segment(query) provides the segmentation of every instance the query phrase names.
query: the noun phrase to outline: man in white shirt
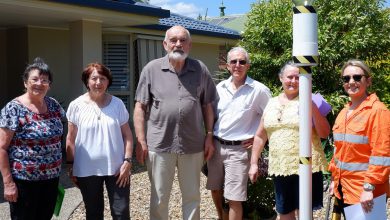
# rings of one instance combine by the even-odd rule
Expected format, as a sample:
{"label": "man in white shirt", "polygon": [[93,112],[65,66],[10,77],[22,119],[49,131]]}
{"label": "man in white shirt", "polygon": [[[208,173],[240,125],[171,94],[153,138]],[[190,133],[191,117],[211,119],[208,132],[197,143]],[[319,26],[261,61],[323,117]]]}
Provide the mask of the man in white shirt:
{"label": "man in white shirt", "polygon": [[271,95],[269,88],[246,75],[250,65],[249,55],[243,47],[234,47],[228,52],[227,61],[227,67],[231,75],[228,79],[221,82],[217,85],[217,90],[219,97],[216,113],[217,113],[217,119],[213,131],[215,140],[216,148],[212,157],[208,162],[208,174],[207,189],[211,190],[213,199],[218,212],[219,218],[222,219],[222,203],[223,195],[229,202],[229,220],[242,219],[243,214],[241,202],[247,200],[247,189],[248,173],[250,162],[250,157],[248,149],[252,146],[253,138],[260,121],[263,111]]}

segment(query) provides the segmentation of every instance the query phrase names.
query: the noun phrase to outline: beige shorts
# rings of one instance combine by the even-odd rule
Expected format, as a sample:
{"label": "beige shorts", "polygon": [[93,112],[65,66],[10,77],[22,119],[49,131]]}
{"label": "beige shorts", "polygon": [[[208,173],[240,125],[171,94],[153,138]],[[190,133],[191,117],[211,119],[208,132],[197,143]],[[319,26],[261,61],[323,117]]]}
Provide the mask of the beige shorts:
{"label": "beige shorts", "polygon": [[218,140],[214,140],[216,147],[215,151],[211,159],[207,162],[208,168],[208,176],[206,188],[210,190],[224,190],[224,197],[229,200],[236,201],[247,201],[247,190],[248,174],[250,162],[250,155],[248,150],[243,147],[243,145],[225,145],[221,144]]}

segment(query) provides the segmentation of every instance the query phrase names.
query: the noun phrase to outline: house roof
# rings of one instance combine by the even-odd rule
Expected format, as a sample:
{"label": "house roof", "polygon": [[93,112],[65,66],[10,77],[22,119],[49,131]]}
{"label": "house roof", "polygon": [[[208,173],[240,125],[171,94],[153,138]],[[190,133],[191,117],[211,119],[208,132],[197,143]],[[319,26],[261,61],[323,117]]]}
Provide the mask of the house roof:
{"label": "house roof", "polygon": [[166,18],[170,16],[170,11],[159,7],[155,7],[148,5],[140,3],[136,3],[135,1],[129,0],[49,0],[49,1],[61,3],[71,4],[95,8],[115,11],[143,15],[153,16],[155,17]]}
{"label": "house roof", "polygon": [[207,21],[212,24],[218,25],[235,30],[241,33],[242,33],[245,27],[245,24],[247,20],[247,15],[245,14],[239,14],[235,15],[231,15],[220,17],[215,17],[207,18]]}
{"label": "house roof", "polygon": [[121,12],[145,15],[152,16],[160,18],[158,24],[136,25],[132,26],[146,29],[159,30],[165,31],[170,27],[177,25],[180,25],[188,29],[192,34],[196,34],[217,37],[221,37],[231,39],[240,39],[240,33],[234,30],[207,22],[198,20],[188,17],[173,13],[167,10],[151,5],[130,0],[49,0],[54,2],[77,5],[82,6],[101,9],[110,10]]}
{"label": "house roof", "polygon": [[240,39],[240,33],[235,30],[227,28],[207,22],[198,20],[188,17],[180,15],[172,12],[170,18],[163,18],[159,19],[159,24],[153,25],[144,25],[136,26],[147,29],[162,30],[166,30],[170,27],[177,25],[180,25],[184,27],[189,30],[191,34],[197,34],[218,37],[222,37],[230,39]]}
{"label": "house roof", "polygon": [[82,20],[100,22],[102,28],[119,27],[126,28],[130,26],[141,25],[158,24],[158,19],[170,16],[170,11],[155,7],[151,7],[135,3],[131,0],[126,1],[100,0],[11,0],[0,0],[0,28],[10,28],[32,26],[59,28],[69,28],[69,24],[73,22]]}

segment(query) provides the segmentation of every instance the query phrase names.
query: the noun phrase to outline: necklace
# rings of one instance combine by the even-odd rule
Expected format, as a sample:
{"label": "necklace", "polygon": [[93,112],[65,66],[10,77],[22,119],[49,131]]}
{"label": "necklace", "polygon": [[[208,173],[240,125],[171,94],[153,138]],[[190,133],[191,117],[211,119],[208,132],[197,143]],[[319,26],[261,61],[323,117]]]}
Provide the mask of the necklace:
{"label": "necklace", "polygon": [[100,120],[101,118],[102,111],[96,103],[94,103],[93,106],[94,113],[97,115],[97,119]]}
{"label": "necklace", "polygon": [[280,123],[282,120],[283,113],[285,108],[286,104],[281,104],[278,108],[277,121]]}
{"label": "necklace", "polygon": [[101,118],[102,112],[102,108],[99,107],[102,106],[102,107],[106,106],[107,101],[107,97],[105,93],[101,101],[101,105],[98,104],[97,99],[95,102],[90,96],[88,97],[89,99],[88,103],[91,104],[92,104],[92,108],[94,112],[97,117],[98,120],[102,119]]}

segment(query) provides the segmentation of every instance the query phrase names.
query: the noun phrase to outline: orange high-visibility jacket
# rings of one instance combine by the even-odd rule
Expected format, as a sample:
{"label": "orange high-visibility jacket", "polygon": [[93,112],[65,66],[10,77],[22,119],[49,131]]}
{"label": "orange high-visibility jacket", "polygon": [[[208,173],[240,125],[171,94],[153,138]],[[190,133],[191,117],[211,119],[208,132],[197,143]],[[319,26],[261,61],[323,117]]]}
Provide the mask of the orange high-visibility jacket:
{"label": "orange high-visibility jacket", "polygon": [[347,104],[345,108],[340,112],[335,122],[333,129],[334,145],[335,143],[334,155],[329,165],[329,170],[332,174],[333,180],[335,184],[334,189],[335,197],[342,199],[337,189],[340,183],[342,188],[344,202],[348,204],[355,204],[360,202],[360,197],[363,190],[363,184],[366,182],[374,185],[375,189],[373,193],[374,197],[384,194],[390,195],[389,188],[390,158],[390,112],[375,94],[371,94],[357,107],[347,119],[346,115],[350,104]]}

